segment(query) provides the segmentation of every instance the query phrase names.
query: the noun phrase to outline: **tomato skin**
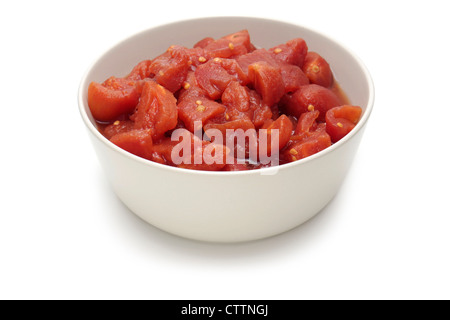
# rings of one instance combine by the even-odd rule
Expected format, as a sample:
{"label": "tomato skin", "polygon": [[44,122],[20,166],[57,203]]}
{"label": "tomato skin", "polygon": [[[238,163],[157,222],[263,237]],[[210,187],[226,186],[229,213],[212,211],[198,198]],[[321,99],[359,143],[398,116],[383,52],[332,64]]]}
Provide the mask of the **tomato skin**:
{"label": "tomato skin", "polygon": [[152,141],[151,130],[132,130],[132,131],[120,133],[113,136],[110,141],[119,147],[137,156],[150,160],[152,155],[153,139]]}
{"label": "tomato skin", "polygon": [[99,121],[109,122],[115,120],[121,115],[131,113],[139,102],[140,93],[135,81],[119,78],[111,77],[102,84],[94,82],[90,83],[88,90],[88,104],[94,118]]}
{"label": "tomato skin", "polygon": [[332,86],[333,80],[333,75],[330,67],[327,61],[322,57],[318,54],[314,52],[308,52],[306,56],[305,61],[303,67],[303,71],[309,79],[311,83],[323,86],[328,88]]}
{"label": "tomato skin", "polygon": [[302,113],[307,112],[312,108],[320,112],[318,119],[318,121],[324,122],[326,112],[330,109],[340,105],[340,100],[330,89],[314,84],[310,84],[301,87],[291,96],[284,100],[285,109],[288,114],[296,117],[300,117]]}
{"label": "tomato skin", "polygon": [[357,106],[343,105],[345,106],[336,107],[331,109],[327,111],[326,116],[326,131],[330,136],[333,143],[337,142],[345,136],[355,127],[358,122],[362,112],[361,108]]}
{"label": "tomato skin", "polygon": [[145,83],[141,97],[135,113],[131,118],[131,120],[135,121],[135,129],[151,129],[153,139],[156,140],[160,139],[164,134],[166,132],[175,128],[178,122],[178,113],[176,103],[177,102],[173,94],[162,86],[153,81],[149,81]]}
{"label": "tomato skin", "polygon": [[271,106],[279,102],[281,98],[284,94],[285,89],[283,80],[281,74],[281,69],[270,65],[266,62],[260,61],[249,66],[249,80],[253,85],[255,89],[262,97],[263,103],[269,106]]}
{"label": "tomato skin", "polygon": [[284,44],[271,48],[269,51],[275,59],[281,62],[298,66],[302,68],[306,56],[308,51],[307,45],[304,39],[300,38],[296,38],[291,40]]}

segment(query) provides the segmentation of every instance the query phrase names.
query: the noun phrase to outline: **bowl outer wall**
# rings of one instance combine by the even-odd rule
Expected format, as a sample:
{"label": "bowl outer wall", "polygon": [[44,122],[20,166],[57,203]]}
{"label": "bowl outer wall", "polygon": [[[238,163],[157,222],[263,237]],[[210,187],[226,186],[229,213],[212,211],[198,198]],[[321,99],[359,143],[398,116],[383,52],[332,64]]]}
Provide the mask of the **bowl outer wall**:
{"label": "bowl outer wall", "polygon": [[[146,221],[163,230],[185,237],[198,240],[224,242],[248,241],[275,235],[293,228],[311,218],[333,198],[342,182],[355,154],[363,133],[365,125],[373,104],[373,85],[366,69],[357,58],[340,45],[318,33],[302,27],[277,21],[255,18],[223,17],[191,20],[165,25],[142,32],[120,43],[106,53],[95,63],[82,81],[79,98],[81,113],[89,130],[90,136],[99,159],[117,195],[129,209]],[[360,105],[364,111],[362,119],[356,128],[344,139],[323,152],[301,161],[278,167],[276,174],[262,174],[263,170],[233,173],[213,173],[179,169],[152,163],[129,154],[110,143],[96,130],[94,121],[87,105],[87,87],[91,81],[102,81],[112,75],[123,76],[139,61],[157,56],[172,44],[191,46],[202,37],[209,36],[217,37],[245,28],[249,30],[253,42],[259,46],[268,48],[296,37],[303,37],[311,50],[320,52],[330,63],[339,82],[346,92],[353,104]]]}

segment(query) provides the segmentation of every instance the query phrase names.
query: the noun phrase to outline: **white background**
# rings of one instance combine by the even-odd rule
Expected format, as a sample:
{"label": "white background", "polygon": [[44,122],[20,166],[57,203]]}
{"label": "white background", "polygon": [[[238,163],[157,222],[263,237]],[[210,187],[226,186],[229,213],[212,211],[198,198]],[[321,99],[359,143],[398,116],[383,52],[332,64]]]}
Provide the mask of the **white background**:
{"label": "white background", "polygon": [[[449,117],[450,51],[448,43],[449,13],[444,1],[241,1],[146,1],[7,1],[0,4],[1,165],[0,170],[1,203],[0,220],[0,298],[43,298],[234,299],[297,299],[338,298],[349,299],[450,298],[450,196]],[[195,242],[169,235],[143,222],[123,206],[113,193],[98,163],[77,109],[78,84],[87,68],[102,52],[130,34],[164,23],[195,16],[235,15],[267,17],[304,25],[330,35],[357,53],[371,71],[376,89],[376,104],[354,164],[338,195],[317,217],[299,228],[274,238],[244,244],[222,245]]]}

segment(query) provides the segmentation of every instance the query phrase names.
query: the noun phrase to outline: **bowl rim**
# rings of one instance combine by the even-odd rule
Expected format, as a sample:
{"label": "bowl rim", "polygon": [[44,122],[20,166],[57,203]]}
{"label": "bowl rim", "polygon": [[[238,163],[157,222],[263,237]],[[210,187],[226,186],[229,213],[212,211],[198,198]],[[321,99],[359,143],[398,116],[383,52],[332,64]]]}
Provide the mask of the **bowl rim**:
{"label": "bowl rim", "polygon": [[[258,17],[232,16],[220,16],[216,17],[204,17],[180,20],[154,26],[130,35],[114,44],[105,51],[90,64],[82,77],[78,90],[78,105],[80,113],[85,125],[92,134],[107,147],[132,160],[155,169],[166,170],[181,174],[189,174],[213,176],[261,175],[270,174],[275,171],[279,171],[288,170],[292,167],[299,166],[319,158],[323,157],[328,153],[332,152],[342,146],[356,135],[366,124],[372,112],[375,99],[375,90],[372,78],[367,68],[360,58],[350,49],[338,41],[312,28],[295,23],[268,18]],[[209,171],[180,168],[154,162],[140,157],[128,152],[112,143],[105,137],[100,132],[92,123],[86,111],[89,107],[84,102],[84,93],[87,94],[88,82],[87,77],[95,66],[107,55],[123,43],[157,28],[172,25],[204,20],[226,20],[229,19],[256,20],[296,26],[307,30],[333,43],[351,55],[357,63],[363,73],[368,85],[369,93],[368,102],[362,117],[354,128],[343,138],[329,147],[317,153],[300,160],[272,167],[251,170],[237,171]]]}

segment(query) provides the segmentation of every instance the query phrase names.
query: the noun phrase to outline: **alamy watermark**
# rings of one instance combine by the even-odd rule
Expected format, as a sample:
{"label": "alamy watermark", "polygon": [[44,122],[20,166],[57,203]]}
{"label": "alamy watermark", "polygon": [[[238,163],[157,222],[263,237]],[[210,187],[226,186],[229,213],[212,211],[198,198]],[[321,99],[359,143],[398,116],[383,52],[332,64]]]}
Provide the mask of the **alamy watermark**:
{"label": "alamy watermark", "polygon": [[[256,164],[260,164],[271,169],[260,172],[263,174],[276,174],[279,163],[279,129],[249,129],[245,131],[242,129],[226,129],[225,136],[222,131],[215,129],[207,129],[203,135],[202,122],[197,120],[194,124],[194,134],[187,130],[183,129],[178,129],[174,130],[171,136],[171,140],[180,142],[172,149],[171,157],[173,163],[177,165],[184,164],[191,165],[210,164],[243,164],[247,163]],[[205,145],[205,141],[211,142]]]}

